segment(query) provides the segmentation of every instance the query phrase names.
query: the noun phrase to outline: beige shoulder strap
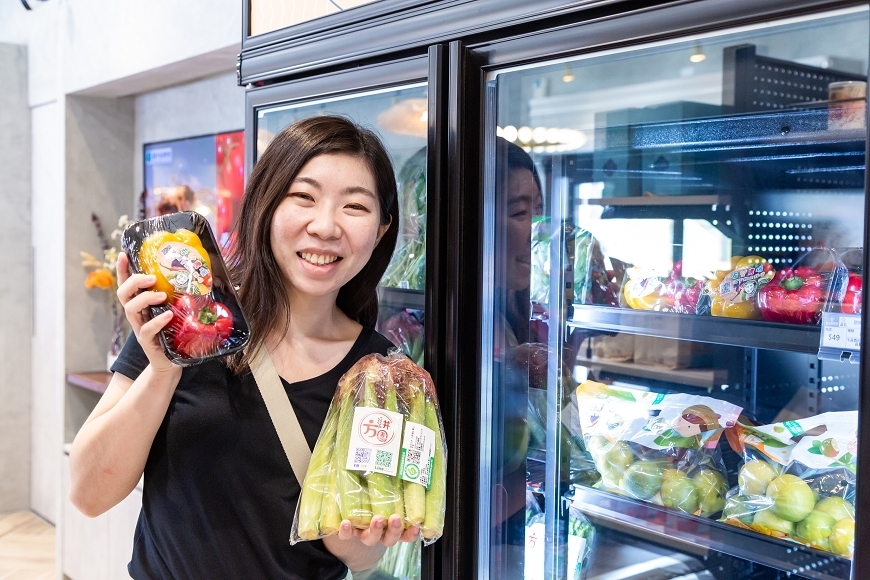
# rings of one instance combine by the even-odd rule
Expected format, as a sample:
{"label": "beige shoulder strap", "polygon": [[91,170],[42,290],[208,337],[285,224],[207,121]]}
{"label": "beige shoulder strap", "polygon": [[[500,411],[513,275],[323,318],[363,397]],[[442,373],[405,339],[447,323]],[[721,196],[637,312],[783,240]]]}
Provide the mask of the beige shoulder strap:
{"label": "beige shoulder strap", "polygon": [[252,373],[264,400],[268,411],[282,445],[293,470],[301,486],[306,476],[311,457],[311,451],[303,433],[294,410],[267,349],[263,346],[259,348],[250,364]]}

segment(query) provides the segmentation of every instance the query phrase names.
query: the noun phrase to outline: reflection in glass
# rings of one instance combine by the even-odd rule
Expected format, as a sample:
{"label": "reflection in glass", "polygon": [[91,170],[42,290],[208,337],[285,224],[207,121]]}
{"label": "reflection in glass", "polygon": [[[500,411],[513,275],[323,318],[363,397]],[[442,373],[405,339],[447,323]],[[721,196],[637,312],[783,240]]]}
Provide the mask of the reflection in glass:
{"label": "reflection in glass", "polygon": [[[491,73],[497,94],[492,200],[495,209],[492,384],[492,484],[490,488],[489,567],[491,578],[694,578],[775,580],[786,576],[848,579],[854,524],[858,366],[840,360],[847,343],[826,349],[821,328],[828,316],[853,316],[862,280],[865,130],[868,11],[859,8]],[[842,86],[854,87],[854,98],[840,98]]]}

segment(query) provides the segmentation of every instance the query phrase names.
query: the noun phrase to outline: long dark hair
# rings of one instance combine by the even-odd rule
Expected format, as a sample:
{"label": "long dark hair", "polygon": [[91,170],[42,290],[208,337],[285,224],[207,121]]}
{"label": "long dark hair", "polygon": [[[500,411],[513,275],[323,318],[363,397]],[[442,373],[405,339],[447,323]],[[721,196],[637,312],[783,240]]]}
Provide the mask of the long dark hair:
{"label": "long dark hair", "polygon": [[[391,224],[375,248],[370,259],[360,272],[340,289],[335,303],[347,316],[365,326],[374,326],[378,316],[377,286],[392,257],[397,238],[399,215],[395,174],[387,151],[377,134],[345,118],[336,116],[318,116],[299,121],[287,127],[276,135],[254,167],[247,184],[240,211],[235,223],[236,238],[231,248],[229,259],[231,279],[240,286],[239,298],[252,330],[247,352],[252,353],[262,346],[267,336],[275,330],[287,330],[291,312],[281,275],[270,244],[271,225],[274,214],[301,168],[311,159],[321,154],[348,154],[363,160],[371,171],[376,184],[380,213],[380,225]],[[235,360],[236,371],[244,368],[249,360],[246,355],[245,360]]]}

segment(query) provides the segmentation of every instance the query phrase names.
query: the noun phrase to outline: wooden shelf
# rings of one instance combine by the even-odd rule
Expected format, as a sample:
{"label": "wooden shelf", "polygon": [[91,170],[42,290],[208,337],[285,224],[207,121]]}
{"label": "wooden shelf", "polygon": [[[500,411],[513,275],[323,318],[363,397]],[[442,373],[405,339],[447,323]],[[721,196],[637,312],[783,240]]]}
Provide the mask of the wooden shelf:
{"label": "wooden shelf", "polygon": [[112,377],[112,373],[105,371],[96,371],[94,372],[87,372],[67,373],[66,378],[68,383],[76,386],[102,394],[104,393]]}
{"label": "wooden shelf", "polygon": [[727,382],[728,373],[727,369],[671,369],[661,366],[641,364],[629,361],[615,361],[594,357],[590,359],[583,357],[578,357],[577,364],[591,368],[595,370],[599,369],[606,372],[611,372],[641,378],[675,383],[685,385],[706,388],[715,388]]}

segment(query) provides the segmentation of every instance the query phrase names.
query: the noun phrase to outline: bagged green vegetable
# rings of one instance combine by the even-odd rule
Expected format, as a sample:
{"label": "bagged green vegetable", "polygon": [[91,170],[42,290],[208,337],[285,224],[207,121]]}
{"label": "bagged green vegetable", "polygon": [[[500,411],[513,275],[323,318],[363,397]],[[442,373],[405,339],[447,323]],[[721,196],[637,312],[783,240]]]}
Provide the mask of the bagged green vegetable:
{"label": "bagged green vegetable", "polygon": [[789,539],[811,547],[850,558],[854,550],[857,437],[857,411],[826,413],[803,419],[765,425],[754,425],[743,416],[728,437],[733,449],[744,456],[744,463],[738,472],[738,486],[729,491],[721,521],[773,537]]}
{"label": "bagged green vegetable", "polygon": [[401,515],[405,529],[419,525],[426,546],[442,535],[445,510],[447,449],[436,392],[429,374],[401,353],[395,352],[386,357],[376,354],[364,356],[341,378],[314,450],[302,488],[291,533],[290,543],[336,535],[343,520],[349,520],[356,529],[368,529],[373,516],[380,515],[387,519],[393,514]]}
{"label": "bagged green vegetable", "polygon": [[717,444],[724,430],[734,426],[742,409],[728,402],[708,397],[681,393],[666,394],[620,388],[587,380],[577,388],[577,399],[583,438],[601,476],[598,488],[672,508],[686,513],[710,517],[724,508],[727,489],[726,470]]}

